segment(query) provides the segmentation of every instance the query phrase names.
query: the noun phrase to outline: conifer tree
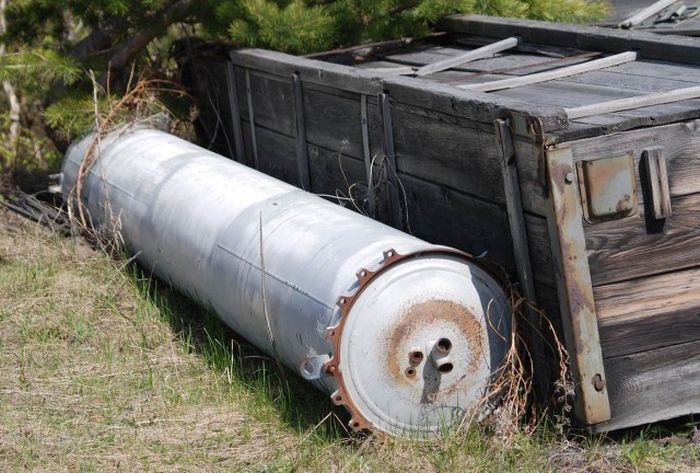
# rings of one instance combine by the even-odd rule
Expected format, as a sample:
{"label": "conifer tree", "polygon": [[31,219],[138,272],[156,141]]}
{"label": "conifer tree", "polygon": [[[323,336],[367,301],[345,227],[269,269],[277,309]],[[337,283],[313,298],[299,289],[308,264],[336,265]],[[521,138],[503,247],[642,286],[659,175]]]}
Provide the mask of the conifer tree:
{"label": "conifer tree", "polygon": [[[60,148],[77,132],[90,125],[90,114],[93,109],[93,84],[87,71],[91,71],[105,94],[120,94],[133,71],[148,70],[165,78],[172,69],[168,51],[173,40],[186,35],[195,35],[210,39],[229,41],[237,45],[261,47],[302,54],[337,47],[392,38],[423,36],[442,15],[463,12],[570,21],[589,21],[603,17],[608,9],[604,0],[7,0],[5,11],[5,31],[1,38],[0,80],[10,84],[26,110],[22,115],[23,126],[42,122]],[[0,103],[0,110],[8,111],[10,99],[6,95]]]}

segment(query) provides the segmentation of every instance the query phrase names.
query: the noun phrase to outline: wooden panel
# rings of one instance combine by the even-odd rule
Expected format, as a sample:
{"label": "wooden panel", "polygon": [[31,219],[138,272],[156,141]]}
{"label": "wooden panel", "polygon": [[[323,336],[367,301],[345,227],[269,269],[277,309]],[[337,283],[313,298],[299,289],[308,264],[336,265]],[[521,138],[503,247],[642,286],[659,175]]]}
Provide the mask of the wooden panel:
{"label": "wooden panel", "polygon": [[224,61],[194,58],[182,67],[182,80],[190,94],[194,97],[199,109],[199,113],[195,125],[203,147],[232,158],[235,154],[235,148],[231,116],[227,94],[227,86]]}
{"label": "wooden panel", "polygon": [[640,206],[639,214],[628,218],[586,226],[585,231],[592,279],[595,286],[696,266],[700,261],[700,194],[693,194],[672,199],[673,216],[665,220],[646,222],[644,206]]}
{"label": "wooden panel", "polygon": [[595,426],[594,430],[613,430],[700,412],[700,342],[696,341],[632,355],[610,358],[605,361],[612,412],[612,420]]}
{"label": "wooden panel", "polygon": [[556,289],[555,267],[551,249],[546,218],[527,213],[525,215],[528,237],[528,241],[530,252],[534,278],[536,282],[540,283]]}
{"label": "wooden panel", "polygon": [[[259,160],[259,171],[263,172],[284,181],[298,186],[300,185],[297,167],[296,152],[296,142],[295,138],[289,137],[259,126],[256,129],[256,137]],[[251,136],[249,122],[243,120],[242,127],[245,143],[245,147],[248,154],[247,158],[252,159],[251,153],[252,147]]]}
{"label": "wooden panel", "polygon": [[597,287],[594,291],[603,353],[606,358],[635,353],[691,341],[700,340],[700,268],[694,268],[689,270],[681,271]]}
{"label": "wooden panel", "polygon": [[[635,157],[635,168],[639,170],[639,161],[645,149],[661,145],[666,162],[670,179],[670,193],[674,197],[700,192],[700,159],[698,153],[700,149],[700,119],[692,122],[672,124],[654,128],[630,131],[610,136],[580,140],[571,143],[575,160],[605,158],[632,150]],[[641,186],[639,179],[637,184]]]}
{"label": "wooden panel", "polygon": [[498,152],[494,135],[485,131],[470,127],[463,123],[456,123],[456,118],[445,115],[435,114],[426,116],[424,111],[413,108],[393,106],[394,138],[397,155],[397,164],[400,172],[439,184],[443,184],[462,192],[477,196],[483,199],[502,203],[504,199]]}
{"label": "wooden panel", "polygon": [[445,187],[424,181],[408,175],[400,174],[400,181],[406,197],[408,213],[409,233],[433,243],[452,246],[478,256],[483,255],[491,261],[503,265],[514,275],[514,259],[507,216],[505,208],[470,196]]}
{"label": "wooden panel", "polygon": [[[251,71],[250,75],[251,95],[256,123],[269,129],[275,130],[288,136],[296,136],[296,126],[294,110],[292,76],[286,77],[275,76]],[[239,87],[239,103],[241,107],[241,114],[244,118],[248,118],[248,102],[245,87]],[[235,74],[238,84],[246,84],[242,70],[237,70]]]}
{"label": "wooden panel", "polygon": [[637,49],[644,58],[672,61],[688,64],[700,64],[700,44],[692,38],[673,37],[576,25],[561,24],[530,20],[523,20],[475,15],[451,15],[440,21],[439,28],[451,32],[487,36],[494,38],[503,38],[515,35],[521,36],[524,42],[552,44],[562,47],[569,47],[608,52],[619,52]]}
{"label": "wooden panel", "polygon": [[[360,95],[356,94],[353,99],[342,96],[327,93],[304,87],[304,114],[306,118],[306,132],[308,141],[328,149],[340,151],[345,154],[359,159],[363,158]],[[377,106],[376,97],[368,101],[369,128],[371,151],[372,155],[381,155],[382,127]]]}

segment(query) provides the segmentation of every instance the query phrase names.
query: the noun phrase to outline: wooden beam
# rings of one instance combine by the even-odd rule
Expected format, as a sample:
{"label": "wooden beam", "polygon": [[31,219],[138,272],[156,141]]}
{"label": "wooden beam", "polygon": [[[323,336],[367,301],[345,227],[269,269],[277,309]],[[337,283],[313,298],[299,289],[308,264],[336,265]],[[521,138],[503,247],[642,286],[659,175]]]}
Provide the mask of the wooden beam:
{"label": "wooden beam", "polygon": [[529,326],[525,327],[528,338],[528,345],[534,367],[535,390],[538,401],[545,404],[550,393],[550,377],[544,350],[542,326],[540,314],[535,308],[537,301],[529,249],[527,229],[524,216],[524,212],[518,171],[509,120],[497,119],[494,123],[496,139],[500,152],[500,161],[503,178],[505,199],[516,265],[516,270],[519,280],[521,293],[532,305],[526,305],[526,312]]}
{"label": "wooden beam", "polygon": [[560,47],[569,47],[606,53],[617,53],[633,50],[646,60],[655,60],[700,65],[700,43],[694,38],[671,35],[660,35],[645,31],[633,31],[541,21],[472,15],[454,15],[443,18],[437,25],[438,29],[454,33],[465,33],[470,35],[489,37],[494,39],[505,38],[517,35],[521,37],[523,42],[550,45],[555,44]]}
{"label": "wooden beam", "polygon": [[254,169],[260,169],[259,164],[256,135],[255,124],[254,109],[253,105],[251,84],[250,77],[250,69],[245,69],[245,81],[249,120],[251,135],[253,162]]}
{"label": "wooden beam", "polygon": [[245,163],[245,157],[244,140],[242,131],[241,118],[240,114],[241,110],[239,102],[238,87],[235,77],[234,66],[229,60],[226,64],[226,71],[227,91],[229,102],[229,110],[232,120],[234,138],[235,160],[241,163]]}
{"label": "wooden beam", "polygon": [[380,96],[384,133],[384,152],[386,156],[385,161],[385,168],[389,185],[389,207],[391,210],[391,218],[392,224],[395,228],[403,230],[404,226],[404,221],[402,217],[400,199],[398,172],[394,140],[393,122],[389,97],[388,93],[382,93]]}
{"label": "wooden beam", "polygon": [[468,90],[473,90],[487,92],[508,89],[562,78],[615,66],[636,60],[638,54],[633,51],[629,51],[623,53],[574,65],[516,77],[488,82],[472,84],[459,85],[458,88]]}
{"label": "wooden beam", "polygon": [[304,106],[302,84],[299,75],[295,73],[292,76],[294,110],[296,119],[296,153],[299,181],[303,190],[310,191],[309,160],[308,155],[304,111]]}
{"label": "wooden beam", "polygon": [[480,59],[491,57],[500,52],[517,47],[520,41],[518,37],[512,37],[481,47],[480,47],[454,57],[432,63],[419,68],[413,73],[417,76],[423,76],[446,70],[455,67]]}
{"label": "wooden beam", "polygon": [[700,98],[700,86],[694,86],[666,92],[662,92],[631,97],[572,108],[565,108],[569,120],[597,115],[627,110],[644,107],[669,103],[697,98]]}
{"label": "wooden beam", "polygon": [[619,23],[618,27],[628,29],[643,22],[648,18],[658,13],[679,1],[680,0],[658,0],[640,11]]}

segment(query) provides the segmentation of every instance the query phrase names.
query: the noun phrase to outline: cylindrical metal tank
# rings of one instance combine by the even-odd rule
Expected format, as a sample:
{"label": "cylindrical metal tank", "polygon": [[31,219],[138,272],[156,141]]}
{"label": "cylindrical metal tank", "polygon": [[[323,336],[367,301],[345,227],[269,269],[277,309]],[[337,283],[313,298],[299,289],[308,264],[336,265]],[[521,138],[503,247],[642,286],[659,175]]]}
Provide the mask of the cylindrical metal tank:
{"label": "cylindrical metal tank", "polygon": [[[115,228],[145,268],[203,305],[211,307],[220,318],[242,336],[333,397],[333,402],[349,408],[352,429],[375,429],[397,435],[430,436],[480,405],[491,377],[507,350],[511,309],[501,286],[481,265],[456,250],[432,245],[168,134],[150,129],[125,129],[101,138],[95,161],[84,179],[81,200],[94,225]],[[89,137],[72,145],[63,163],[62,190],[66,196],[75,185],[79,166],[93,138]]]}

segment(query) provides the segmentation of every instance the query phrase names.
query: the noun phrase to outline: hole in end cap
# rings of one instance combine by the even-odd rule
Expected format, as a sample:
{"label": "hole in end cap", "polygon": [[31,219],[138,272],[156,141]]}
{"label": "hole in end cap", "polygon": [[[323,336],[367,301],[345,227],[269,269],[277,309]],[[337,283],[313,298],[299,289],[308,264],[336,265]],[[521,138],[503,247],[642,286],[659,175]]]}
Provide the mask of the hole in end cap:
{"label": "hole in end cap", "polygon": [[452,371],[454,367],[452,363],[446,363],[444,364],[443,364],[438,367],[438,371],[441,373],[448,373]]}
{"label": "hole in end cap", "polygon": [[436,347],[438,351],[443,353],[447,353],[451,350],[452,346],[452,345],[451,341],[447,338],[441,338],[436,342]]}

